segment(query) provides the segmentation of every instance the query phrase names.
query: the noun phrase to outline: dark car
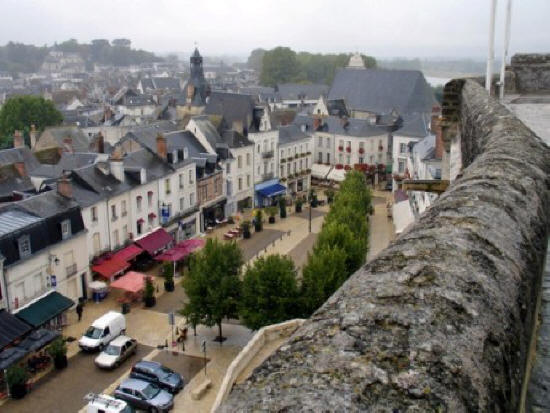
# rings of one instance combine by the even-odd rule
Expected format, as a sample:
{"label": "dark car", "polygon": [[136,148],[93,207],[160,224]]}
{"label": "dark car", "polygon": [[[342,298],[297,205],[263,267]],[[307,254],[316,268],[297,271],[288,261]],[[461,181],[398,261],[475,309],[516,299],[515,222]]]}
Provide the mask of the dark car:
{"label": "dark car", "polygon": [[168,368],[157,362],[149,361],[140,361],[134,365],[129,376],[136,379],[144,380],[154,384],[174,394],[180,391],[184,386],[184,382],[182,376]]}
{"label": "dark car", "polygon": [[166,391],[161,389],[154,384],[146,381],[135,379],[126,379],[117,387],[114,393],[115,398],[123,400],[132,406],[137,409],[142,409],[151,412],[167,412],[173,408],[173,395]]}
{"label": "dark car", "polygon": [[387,180],[389,181],[386,181],[385,190],[390,191],[392,191],[393,187],[392,181],[391,180]]}

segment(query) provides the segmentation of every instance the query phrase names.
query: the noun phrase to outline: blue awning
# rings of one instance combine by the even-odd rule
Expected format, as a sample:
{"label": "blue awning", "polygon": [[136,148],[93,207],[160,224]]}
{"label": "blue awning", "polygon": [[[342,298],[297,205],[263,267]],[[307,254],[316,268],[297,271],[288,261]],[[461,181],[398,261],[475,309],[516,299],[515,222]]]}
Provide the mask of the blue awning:
{"label": "blue awning", "polygon": [[258,190],[257,192],[262,196],[265,197],[270,197],[282,194],[286,192],[286,187],[280,184],[274,184]]}

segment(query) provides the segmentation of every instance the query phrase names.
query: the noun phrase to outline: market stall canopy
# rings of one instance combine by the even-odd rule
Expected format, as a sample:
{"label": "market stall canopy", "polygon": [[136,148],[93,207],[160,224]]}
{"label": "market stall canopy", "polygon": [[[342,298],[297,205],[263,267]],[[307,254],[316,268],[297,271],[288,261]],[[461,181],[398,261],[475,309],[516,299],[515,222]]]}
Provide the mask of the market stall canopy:
{"label": "market stall canopy", "polygon": [[143,252],[143,249],[138,246],[134,244],[132,244],[118,251],[113,255],[113,259],[116,259],[120,261],[129,261],[133,259],[141,253]]}
{"label": "market stall canopy", "polygon": [[264,197],[271,197],[283,194],[286,192],[286,187],[282,185],[277,183],[258,190],[257,192],[258,192]]}
{"label": "market stall canopy", "polygon": [[327,179],[327,177],[331,170],[331,166],[317,163],[312,164],[311,172],[311,176],[318,179]]}
{"label": "market stall canopy", "polygon": [[92,270],[100,275],[106,279],[109,279],[127,269],[131,265],[124,261],[112,258],[106,260],[99,264],[92,266]]}
{"label": "market stall canopy", "polygon": [[13,315],[4,310],[0,310],[0,350],[23,336],[31,330],[31,327],[23,321],[19,319]]}
{"label": "market stall canopy", "polygon": [[16,347],[12,347],[4,350],[0,353],[0,371],[8,368],[15,363],[24,357],[29,353],[22,348]]}
{"label": "market stall canopy", "polygon": [[143,290],[145,282],[146,274],[130,271],[115,281],[110,284],[110,287],[124,290],[132,293],[136,293]]}
{"label": "market stall canopy", "polygon": [[55,339],[60,336],[60,332],[53,330],[39,329],[34,331],[22,341],[16,346],[28,352],[32,352],[40,349]]}
{"label": "market stall canopy", "polygon": [[156,254],[160,250],[165,247],[169,244],[174,241],[172,236],[166,232],[162,227],[157,230],[135,242],[138,246],[152,255]]}
{"label": "market stall canopy", "polygon": [[194,251],[197,249],[202,248],[205,244],[205,240],[197,238],[193,239],[191,239],[183,241],[177,244],[176,248],[182,248],[188,251],[189,253]]}
{"label": "market stall canopy", "polygon": [[190,253],[191,252],[184,248],[175,247],[155,257],[155,260],[162,261],[179,261],[181,260],[190,254]]}
{"label": "market stall canopy", "polygon": [[341,182],[345,180],[346,170],[344,169],[339,169],[333,168],[329,173],[327,177],[328,180],[337,181],[337,182]]}
{"label": "market stall canopy", "polygon": [[33,302],[29,305],[19,310],[15,314],[16,317],[24,321],[34,327],[39,327],[55,317],[59,315],[74,305],[74,302],[70,299],[55,291],[51,291],[39,299]]}

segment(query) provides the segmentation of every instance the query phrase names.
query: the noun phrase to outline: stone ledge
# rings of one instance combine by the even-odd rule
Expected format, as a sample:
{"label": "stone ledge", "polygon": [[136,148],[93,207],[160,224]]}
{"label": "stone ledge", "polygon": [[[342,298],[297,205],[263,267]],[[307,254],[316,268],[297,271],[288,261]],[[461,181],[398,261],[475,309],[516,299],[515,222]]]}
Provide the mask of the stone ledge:
{"label": "stone ledge", "polygon": [[247,381],[235,386],[220,412],[259,411],[449,411],[518,411],[523,377],[548,236],[550,203],[549,193],[550,151],[533,133],[473,81],[456,82],[460,99],[456,132],[460,137],[465,170],[424,216],[374,260],[354,274],[282,347],[259,367]]}

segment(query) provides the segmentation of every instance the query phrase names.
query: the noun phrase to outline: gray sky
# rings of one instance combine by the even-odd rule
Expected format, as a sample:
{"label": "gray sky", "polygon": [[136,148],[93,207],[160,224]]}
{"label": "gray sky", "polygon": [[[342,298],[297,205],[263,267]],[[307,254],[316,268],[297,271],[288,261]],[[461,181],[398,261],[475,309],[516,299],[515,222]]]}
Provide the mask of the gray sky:
{"label": "gray sky", "polygon": [[[0,30],[0,45],[12,41],[42,45],[73,38],[87,42],[92,39],[125,37],[132,40],[133,46],[157,52],[190,52],[195,40],[204,55],[247,55],[255,47],[271,48],[279,45],[288,46],[295,50],[317,52],[344,52],[357,51],[380,57],[402,56],[409,57],[484,57],[487,47],[489,0],[217,0],[42,0],[0,0],[1,19]],[[514,0],[512,27],[511,52],[550,52],[550,0]],[[503,20],[505,0],[499,0],[496,52],[500,53],[500,40],[503,36]]]}

